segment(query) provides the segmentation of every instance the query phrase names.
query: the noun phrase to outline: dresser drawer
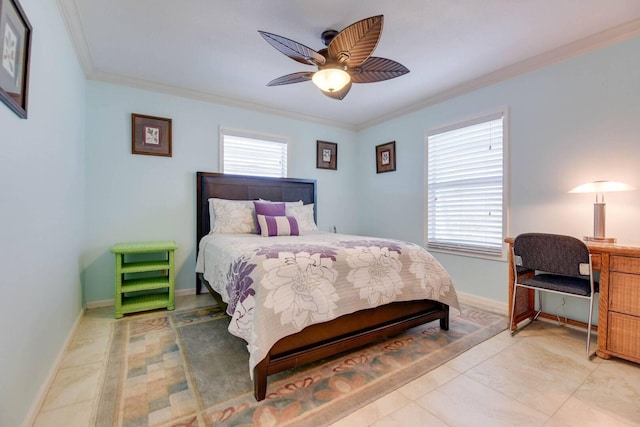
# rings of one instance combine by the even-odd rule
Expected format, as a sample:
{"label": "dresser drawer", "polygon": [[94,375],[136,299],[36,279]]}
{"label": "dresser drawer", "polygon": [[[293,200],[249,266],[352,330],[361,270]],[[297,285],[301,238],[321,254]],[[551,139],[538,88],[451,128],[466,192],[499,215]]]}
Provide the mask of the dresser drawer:
{"label": "dresser drawer", "polygon": [[610,257],[610,270],[614,271],[618,271],[628,273],[640,274],[640,258],[615,255]]}
{"label": "dresser drawer", "polygon": [[609,312],[608,323],[607,350],[622,354],[631,359],[640,360],[640,318],[613,312]]}
{"label": "dresser drawer", "polygon": [[640,275],[628,274],[626,273],[612,272],[610,277],[609,298],[609,310],[636,316],[640,316]]}

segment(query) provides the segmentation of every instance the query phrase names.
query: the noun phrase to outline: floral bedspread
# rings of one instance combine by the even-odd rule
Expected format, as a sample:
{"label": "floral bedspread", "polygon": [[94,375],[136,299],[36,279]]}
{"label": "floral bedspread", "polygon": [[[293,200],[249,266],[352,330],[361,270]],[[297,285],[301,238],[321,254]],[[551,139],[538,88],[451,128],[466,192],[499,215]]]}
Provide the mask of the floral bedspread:
{"label": "floral bedspread", "polygon": [[435,258],[419,245],[395,240],[320,232],[299,236],[275,237],[268,238],[253,234],[210,234],[201,239],[196,268],[228,304],[227,313],[232,317],[229,327],[230,333],[244,339],[248,344],[250,374],[277,341],[312,324],[324,322],[346,314],[396,301],[423,299],[437,300],[459,310],[457,295],[449,275]]}

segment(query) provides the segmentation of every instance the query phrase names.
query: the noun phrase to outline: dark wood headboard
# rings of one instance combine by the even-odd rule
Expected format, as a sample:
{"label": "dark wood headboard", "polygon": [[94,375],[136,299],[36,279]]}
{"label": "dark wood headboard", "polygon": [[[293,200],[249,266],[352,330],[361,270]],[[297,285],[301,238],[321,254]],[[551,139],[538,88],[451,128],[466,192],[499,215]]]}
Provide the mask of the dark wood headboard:
{"label": "dark wood headboard", "polygon": [[314,217],[317,217],[316,190],[316,181],[307,179],[279,178],[274,178],[234,175],[227,175],[219,173],[197,172],[197,229],[196,250],[197,254],[198,245],[202,237],[209,233],[210,222],[208,202],[208,198],[219,198],[233,200],[256,200],[261,198],[267,200],[279,202],[302,200],[304,204],[314,203]]}

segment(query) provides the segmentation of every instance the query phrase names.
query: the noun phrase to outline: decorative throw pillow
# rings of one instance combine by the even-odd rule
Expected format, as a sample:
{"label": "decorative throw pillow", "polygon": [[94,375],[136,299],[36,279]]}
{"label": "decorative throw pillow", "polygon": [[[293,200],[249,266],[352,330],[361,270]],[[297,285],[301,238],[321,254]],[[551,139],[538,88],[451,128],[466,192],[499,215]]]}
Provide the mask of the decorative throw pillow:
{"label": "decorative throw pillow", "polygon": [[301,206],[303,205],[303,201],[301,200],[289,202],[276,202],[268,200],[263,199],[259,199],[258,201],[266,203],[285,203],[286,208],[287,207],[294,206]]}
{"label": "decorative throw pillow", "polygon": [[299,236],[299,229],[298,224],[295,218],[290,216],[273,216],[257,215],[257,219],[261,229],[261,234],[263,237],[282,236]]}
{"label": "decorative throw pillow", "polygon": [[300,233],[303,233],[307,231],[317,231],[318,229],[314,219],[314,203],[300,206],[286,206],[286,215],[295,217],[298,223]]}
{"label": "decorative throw pillow", "polygon": [[[256,215],[273,216],[285,216],[285,203],[272,202],[262,201],[253,201]],[[261,225],[259,221],[257,223],[257,234],[261,234]]]}
{"label": "decorative throw pillow", "polygon": [[255,214],[255,209],[252,201],[245,200],[241,201],[234,200],[218,199],[214,198],[209,200],[213,207],[215,218],[211,233],[231,234],[240,233],[256,233],[257,225]]}

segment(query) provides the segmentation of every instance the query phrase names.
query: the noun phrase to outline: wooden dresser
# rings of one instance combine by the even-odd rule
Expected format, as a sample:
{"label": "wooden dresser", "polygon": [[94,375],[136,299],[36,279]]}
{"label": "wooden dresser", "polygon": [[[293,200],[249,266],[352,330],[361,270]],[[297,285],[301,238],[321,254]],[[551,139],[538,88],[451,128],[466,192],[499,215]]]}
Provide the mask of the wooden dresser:
{"label": "wooden dresser", "polygon": [[600,286],[598,324],[598,339],[597,356],[607,359],[614,355],[640,364],[640,248],[614,245],[604,245],[588,244],[590,251],[593,255],[600,255]]}
{"label": "wooden dresser", "polygon": [[[586,242],[592,257],[593,268],[600,271],[600,280],[598,327],[597,355],[602,358],[608,359],[613,356],[640,363],[640,246],[628,246],[613,244],[600,244],[592,242]],[[524,290],[519,290],[516,302],[516,321],[519,322],[534,315],[534,297],[533,292]],[[510,256],[514,238],[508,238],[504,241],[509,244],[509,314],[511,310],[511,304],[513,293],[513,261]],[[556,318],[554,316],[542,313],[543,317]],[[580,322],[570,322],[574,324],[580,324]]]}

